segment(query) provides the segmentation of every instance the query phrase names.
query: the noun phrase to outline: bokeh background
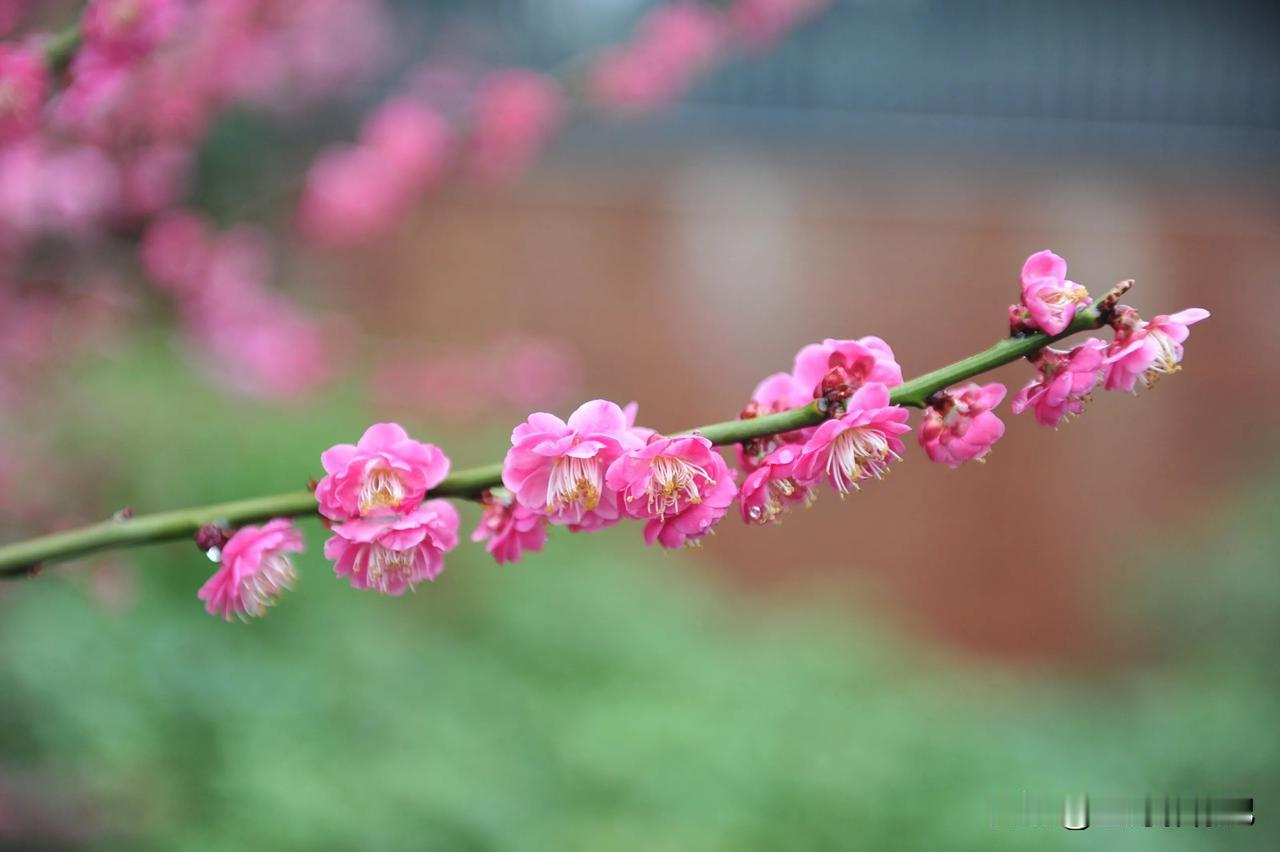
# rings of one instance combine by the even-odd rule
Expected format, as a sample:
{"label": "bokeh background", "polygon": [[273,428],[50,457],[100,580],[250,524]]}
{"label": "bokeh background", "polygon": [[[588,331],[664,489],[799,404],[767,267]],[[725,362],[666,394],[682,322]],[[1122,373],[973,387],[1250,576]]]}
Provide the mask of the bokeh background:
{"label": "bokeh background", "polygon": [[[884,336],[912,376],[998,339],[1024,257],[1051,247],[1095,293],[1132,276],[1131,303],[1148,315],[1203,305],[1215,316],[1193,330],[1184,372],[1135,397],[1101,394],[1084,417],[1055,432],[1016,417],[988,463],[950,471],[913,454],[888,480],[840,502],[830,494],[775,528],[747,529],[731,517],[699,551],[647,552],[632,526],[585,537],[554,533],[546,551],[504,568],[463,545],[440,580],[400,600],[375,599],[333,580],[311,521],[300,586],[263,622],[227,625],[205,616],[194,594],[210,567],[189,543],[89,559],[0,587],[0,847],[19,849],[774,849],[1277,848],[1272,805],[1280,791],[1280,683],[1270,644],[1280,638],[1280,467],[1273,447],[1280,389],[1273,316],[1280,308],[1280,29],[1267,4],[1174,2],[845,2],[761,55],[739,58],[702,82],[682,105],[655,118],[574,122],[531,173],[510,184],[451,183],[378,246],[339,257],[283,259],[301,298],[351,319],[354,357],[335,384],[292,404],[247,400],[224,391],[182,355],[162,317],[81,357],[24,410],[14,443],[39,440],[75,472],[6,481],[7,495],[60,504],[68,522],[295,489],[318,468],[318,452],[386,418],[446,447],[458,467],[497,460],[521,411],[495,397],[493,382],[531,387],[562,415],[591,396],[640,401],[641,421],[666,430],[733,416],[761,375],[786,368],[796,348],[823,337]],[[425,50],[446,41],[549,66],[624,29],[643,3],[569,1],[403,4],[398,10]],[[991,808],[1020,791],[1255,796],[1255,828],[1063,831],[992,828]],[[292,140],[320,142],[349,116],[287,128],[245,109],[226,116],[207,143],[194,196],[215,215],[274,215],[277,190],[306,167]],[[995,377],[1017,387],[1030,369],[1012,364]],[[498,374],[468,378],[501,351]]]}

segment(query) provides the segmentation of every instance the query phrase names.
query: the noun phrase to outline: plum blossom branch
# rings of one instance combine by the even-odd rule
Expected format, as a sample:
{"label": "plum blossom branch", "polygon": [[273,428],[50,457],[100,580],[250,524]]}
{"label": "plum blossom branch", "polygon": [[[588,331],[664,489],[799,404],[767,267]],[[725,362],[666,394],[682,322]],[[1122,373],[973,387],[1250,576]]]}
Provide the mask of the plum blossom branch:
{"label": "plum blossom branch", "polygon": [[[100,551],[189,538],[208,525],[239,525],[271,519],[314,515],[317,510],[316,496],[310,489],[147,515],[121,516],[101,523],[39,537],[0,547],[0,578],[34,574],[45,564],[64,561]],[[978,353],[891,388],[888,400],[892,405],[925,408],[937,394],[958,383],[1026,357],[1033,356],[1056,341],[1081,332],[1101,328],[1112,320],[1119,299],[1133,284],[1125,280],[1094,305],[1079,310],[1060,333],[1028,332],[1009,337]],[[701,436],[716,445],[733,445],[816,426],[831,417],[826,399],[818,399],[808,404],[776,413],[701,426],[682,434]],[[492,464],[454,472],[429,490],[429,497],[480,499],[490,490],[503,484],[503,464]]]}

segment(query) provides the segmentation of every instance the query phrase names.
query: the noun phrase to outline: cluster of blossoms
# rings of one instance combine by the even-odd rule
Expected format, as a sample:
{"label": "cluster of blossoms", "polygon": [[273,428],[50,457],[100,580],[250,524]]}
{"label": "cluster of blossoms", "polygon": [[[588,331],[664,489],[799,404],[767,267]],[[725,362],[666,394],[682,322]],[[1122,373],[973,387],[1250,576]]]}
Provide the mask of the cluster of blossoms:
{"label": "cluster of blossoms", "polygon": [[[1038,423],[1055,428],[1071,416],[1079,415],[1091,394],[1099,385],[1108,390],[1135,392],[1139,379],[1149,388],[1163,375],[1179,371],[1189,326],[1210,316],[1208,311],[1194,307],[1172,315],[1160,315],[1145,322],[1132,307],[1117,305],[1108,308],[1108,318],[1115,335],[1111,342],[1092,337],[1068,351],[1044,347],[1033,358],[1038,374],[1014,396],[1011,406],[1015,414],[1031,409]],[[1010,307],[1011,329],[1014,336],[1037,331],[1054,336],[1066,333],[1079,310],[1093,302],[1085,288],[1066,279],[1067,261],[1050,251],[1041,251],[1029,257],[1021,272],[1022,303]]]}
{"label": "cluster of blossoms", "polygon": [[[514,428],[501,470],[501,487],[492,481],[478,494],[484,511],[473,535],[501,565],[543,548],[551,525],[589,533],[629,520],[643,522],[644,542],[672,549],[699,543],[737,504],[746,524],[775,523],[788,508],[811,503],[825,484],[843,496],[885,476],[903,457],[909,416],[904,400],[916,400],[904,386],[902,371],[888,342],[871,337],[826,340],[801,348],[790,370],[761,380],[740,415],[735,434],[755,436],[733,444],[738,468],[732,469],[710,439],[696,431],[668,436],[636,423],[637,407],[598,399],[583,404],[565,420],[547,412],[535,412]],[[327,475],[315,486],[315,500],[332,533],[323,551],[352,586],[397,595],[442,572],[444,555],[458,544],[459,515],[445,499],[426,499],[446,478],[451,464],[438,447],[415,441],[397,424],[371,426],[356,445],[336,445],[320,457]],[[1096,385],[1128,391],[1179,369],[1189,325],[1209,316],[1200,308],[1143,321],[1131,307],[1115,304],[1125,285],[1106,297],[1082,327],[1113,326],[1112,342],[1091,338],[1068,352],[1038,345],[1032,357],[1038,375],[1012,398],[1015,413],[1031,407],[1038,421],[1051,426],[1080,411],[1085,397]],[[295,576],[286,555],[301,549],[301,541],[287,520],[277,519],[261,528],[243,528],[221,547],[222,565],[200,594],[215,615],[259,615]],[[968,384],[941,389],[926,399],[917,439],[929,460],[952,467],[984,459],[1006,430],[995,411],[1008,393],[1002,384]],[[1010,309],[1015,340],[1031,334],[1053,337],[1070,333],[1079,311],[1093,303],[1084,287],[1066,280],[1066,262],[1047,250],[1031,256],[1022,270],[1022,301]],[[779,415],[755,430],[749,421]]]}

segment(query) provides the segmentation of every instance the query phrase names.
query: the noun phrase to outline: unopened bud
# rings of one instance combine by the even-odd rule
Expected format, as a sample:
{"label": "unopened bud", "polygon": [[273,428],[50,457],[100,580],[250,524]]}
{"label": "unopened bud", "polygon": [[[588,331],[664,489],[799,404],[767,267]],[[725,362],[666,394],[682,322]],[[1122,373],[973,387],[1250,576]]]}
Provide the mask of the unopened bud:
{"label": "unopened bud", "polygon": [[845,368],[836,365],[824,377],[820,385],[821,396],[828,399],[846,399],[852,395],[851,377]]}
{"label": "unopened bud", "polygon": [[226,543],[230,537],[229,531],[218,524],[211,523],[201,527],[195,534],[195,544],[203,551],[208,552],[216,548],[220,550]]}

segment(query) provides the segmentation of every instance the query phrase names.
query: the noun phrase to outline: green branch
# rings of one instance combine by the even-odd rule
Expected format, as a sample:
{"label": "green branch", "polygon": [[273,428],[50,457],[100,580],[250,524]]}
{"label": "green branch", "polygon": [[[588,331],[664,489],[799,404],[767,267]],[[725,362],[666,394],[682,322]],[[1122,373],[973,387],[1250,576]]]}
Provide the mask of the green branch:
{"label": "green branch", "polygon": [[[315,515],[317,502],[309,490],[293,492],[142,516],[115,519],[0,547],[0,578],[28,574],[44,564],[67,560],[98,551],[192,537],[200,528],[209,524],[242,525],[279,517]],[[893,388],[889,397],[894,404],[924,408],[931,396],[951,386],[1034,353],[1057,340],[1104,325],[1121,294],[1132,284],[1125,281],[1097,304],[1078,313],[1068,329],[1053,337],[1038,332],[1002,340],[988,349]],[[755,418],[714,423],[691,430],[722,446],[817,425],[827,417],[816,402],[801,408]],[[488,489],[501,485],[501,463],[454,472],[430,493],[434,497],[475,498]]]}

